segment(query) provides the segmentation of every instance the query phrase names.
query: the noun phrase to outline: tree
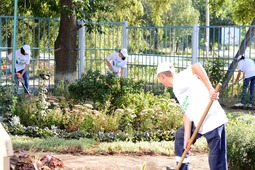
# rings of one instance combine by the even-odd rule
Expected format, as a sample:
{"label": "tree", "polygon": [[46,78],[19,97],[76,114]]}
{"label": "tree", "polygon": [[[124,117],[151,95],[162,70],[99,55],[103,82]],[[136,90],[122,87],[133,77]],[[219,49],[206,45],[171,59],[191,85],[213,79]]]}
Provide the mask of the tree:
{"label": "tree", "polygon": [[255,17],[254,11],[255,5],[254,0],[213,0],[215,1],[210,1],[210,7],[218,16],[221,15],[226,15],[226,14],[231,12],[231,14],[233,18],[234,23],[237,24],[250,25]]}
{"label": "tree", "polygon": [[[194,8],[191,0],[174,0],[170,7],[168,11],[166,11],[163,18],[164,22],[164,25],[179,26],[192,26],[197,23],[199,22],[199,11]],[[181,44],[181,41],[184,41],[180,38],[181,39],[175,38],[179,36],[177,34],[176,36],[176,31],[173,29],[171,29],[171,40],[172,44],[171,45],[172,49],[172,53],[178,53],[178,44]],[[192,35],[191,34],[190,32],[186,32],[184,31],[185,36],[188,34]]]}
{"label": "tree", "polygon": [[63,8],[61,11],[60,24],[59,33],[56,40],[55,45],[55,49],[61,49],[55,51],[55,60],[56,68],[55,81],[57,82],[60,80],[67,80],[71,82],[75,80],[76,76],[76,40],[78,27],[77,26],[76,16],[76,12],[75,10],[71,10],[74,5],[74,3],[70,0],[60,0],[60,4]]}
{"label": "tree", "polygon": [[165,11],[164,20],[164,25],[181,26],[188,26],[186,25],[192,26],[197,23],[199,22],[199,11],[195,9],[192,5],[192,1],[190,0],[173,0],[175,1],[171,4],[170,8],[166,13]]}
{"label": "tree", "polygon": [[128,24],[131,26],[135,25],[136,26],[141,24],[141,16],[143,16],[144,12],[144,8],[143,8],[141,0],[127,0],[123,1],[119,0],[108,0],[108,3],[112,5],[113,11],[111,12],[98,11],[97,17],[98,16],[104,16],[107,20],[114,21],[128,21]]}
{"label": "tree", "polygon": [[255,16],[254,12],[255,6],[254,0],[235,0],[233,7],[233,16],[235,23],[239,24],[243,24],[246,25],[252,23],[253,19],[254,21]]}
{"label": "tree", "polygon": [[[107,4],[105,0],[60,0],[60,7],[61,11],[60,22],[60,28],[59,33],[57,39],[55,43],[55,49],[60,49],[55,51],[55,61],[56,66],[55,81],[56,83],[61,80],[66,80],[72,83],[76,79],[77,75],[77,31],[84,25],[80,25],[77,23],[77,19],[81,19],[85,20],[86,19],[91,20],[97,15],[97,11],[110,11],[111,4]],[[88,27],[91,28],[87,31],[92,31],[93,27]],[[97,20],[101,19],[101,17],[98,17]]]}
{"label": "tree", "polygon": [[[216,1],[209,1],[210,5],[209,4],[210,14],[210,25],[233,25],[234,23],[232,17],[232,9],[233,5],[232,4],[232,0],[226,0],[226,3],[222,4],[218,4],[214,2]],[[206,6],[205,0],[195,0],[197,1],[193,1],[193,4],[194,8],[198,10],[200,14],[199,19],[199,24],[202,25],[206,25],[206,13],[205,4]]]}

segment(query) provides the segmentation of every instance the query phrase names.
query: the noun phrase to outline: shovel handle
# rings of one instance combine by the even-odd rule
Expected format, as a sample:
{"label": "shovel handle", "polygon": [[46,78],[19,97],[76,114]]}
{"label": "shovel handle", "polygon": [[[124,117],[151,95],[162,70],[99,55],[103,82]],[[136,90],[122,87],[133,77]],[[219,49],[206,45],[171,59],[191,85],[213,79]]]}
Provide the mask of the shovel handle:
{"label": "shovel handle", "polygon": [[[207,115],[210,108],[213,102],[213,101],[211,98],[200,120],[196,128],[188,142],[187,146],[188,148],[192,145],[194,140],[195,140],[196,135],[197,135],[199,130],[202,125],[204,120]],[[182,164],[182,163],[186,156],[188,152],[188,151],[189,150],[185,149],[179,162],[178,163],[178,164],[175,169],[178,170],[179,170]],[[218,84],[216,87],[215,92],[219,92],[222,85],[223,84],[219,83]]]}

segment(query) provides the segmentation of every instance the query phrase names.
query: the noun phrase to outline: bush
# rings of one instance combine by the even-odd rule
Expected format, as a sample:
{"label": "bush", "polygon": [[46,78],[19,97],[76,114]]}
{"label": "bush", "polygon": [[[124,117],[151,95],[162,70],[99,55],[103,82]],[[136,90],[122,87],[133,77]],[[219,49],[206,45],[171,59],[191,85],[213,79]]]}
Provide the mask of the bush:
{"label": "bush", "polygon": [[223,75],[225,75],[224,67],[226,63],[224,62],[223,57],[222,59],[219,55],[216,59],[215,57],[214,60],[207,59],[207,62],[208,64],[204,66],[211,82],[214,88],[215,87],[216,87],[219,82],[222,82],[223,78],[222,74]]}
{"label": "bush", "polygon": [[255,117],[251,115],[241,115],[235,118],[234,116],[228,123],[227,126],[227,151],[229,167],[230,170],[251,170],[255,169],[255,142],[254,144],[255,138],[254,132],[255,126]]}
{"label": "bush", "polygon": [[[143,87],[142,82],[135,82],[131,79],[115,78],[110,75],[107,77],[100,75],[96,72],[91,72],[86,75],[91,78],[95,85],[102,89],[97,89],[94,87],[90,86],[88,77],[69,86],[76,93],[73,93],[77,100],[68,100],[63,96],[47,96],[43,87],[38,95],[27,98],[22,97],[18,98],[18,105],[12,108],[12,113],[6,122],[6,127],[9,133],[14,134],[40,137],[55,136],[65,138],[72,138],[93,137],[101,141],[113,141],[122,140],[139,141],[143,140],[147,141],[154,140],[173,140],[175,130],[182,125],[182,117],[181,110],[174,100],[167,99],[161,96],[156,96],[148,92],[141,92]],[[80,102],[77,98],[84,92],[92,93],[90,96],[86,94],[88,98],[84,97]],[[93,96],[98,99],[93,101],[94,107],[90,104],[83,103],[91,103]],[[17,123],[12,123],[14,120],[18,120]],[[84,88],[82,93],[77,93]],[[81,86],[85,84],[87,86]],[[88,89],[84,87],[92,88]],[[101,88],[106,87],[107,89]]]}
{"label": "bush", "polygon": [[129,93],[138,93],[142,91],[143,87],[143,83],[142,81],[136,82],[132,79],[124,78],[116,78],[116,74],[110,74],[106,76],[105,75],[101,75],[99,71],[91,72],[93,71],[88,71],[87,73],[82,76],[82,78],[73,83],[69,85],[69,88],[70,96],[74,99],[79,102],[84,102],[89,100],[93,102],[94,107],[99,110],[105,109],[104,108],[107,101],[111,102],[111,108],[109,108],[109,111],[117,108],[118,104],[119,97],[123,96]]}
{"label": "bush", "polygon": [[131,122],[135,131],[141,131],[156,130],[154,129],[161,130],[168,130],[175,129],[179,128],[182,124],[182,113],[180,108],[178,104],[173,100],[164,98],[160,96],[155,96],[149,93],[142,93],[138,94],[127,94],[126,96],[122,96],[119,101],[119,107],[125,110],[122,116],[121,120],[125,119],[128,122],[122,123],[126,129]]}
{"label": "bush", "polygon": [[0,115],[4,116],[10,114],[15,111],[17,103],[17,97],[12,94],[13,89],[11,88],[14,88],[10,85],[5,85],[7,86],[1,86],[0,89],[0,101],[1,105],[0,106]]}
{"label": "bush", "polygon": [[53,95],[56,96],[63,96],[68,97],[69,95],[68,87],[69,85],[67,81],[65,80],[60,80],[55,86],[52,92]]}
{"label": "bush", "polygon": [[18,103],[16,111],[11,114],[18,116],[20,119],[21,124],[23,124],[25,126],[35,126],[39,125],[38,120],[39,119],[41,119],[36,115],[37,109],[36,104],[37,98],[35,97],[31,98],[29,98],[23,99],[25,98],[20,98],[18,99]]}

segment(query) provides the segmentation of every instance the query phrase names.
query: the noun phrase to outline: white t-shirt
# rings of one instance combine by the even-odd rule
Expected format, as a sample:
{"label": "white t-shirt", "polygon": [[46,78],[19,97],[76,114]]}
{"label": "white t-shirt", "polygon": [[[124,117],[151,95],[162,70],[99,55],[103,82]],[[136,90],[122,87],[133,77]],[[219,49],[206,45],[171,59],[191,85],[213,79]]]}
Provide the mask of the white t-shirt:
{"label": "white t-shirt", "polygon": [[[206,87],[202,81],[195,75],[192,72],[191,66],[188,67],[188,68],[179,73],[174,76],[173,81],[173,91],[179,102],[184,113],[190,120],[194,122],[195,126],[197,126],[210,100],[209,93]],[[225,112],[220,105],[218,101],[214,101],[201,127],[199,131],[200,134],[204,134],[226,123],[228,120],[226,116]]]}
{"label": "white t-shirt", "polygon": [[[26,64],[30,64],[30,55],[25,55],[21,54],[21,52],[19,48],[17,51],[16,49],[16,57],[15,66],[16,72],[17,72],[24,69],[26,65]],[[12,60],[12,54],[11,52],[8,56],[9,59]]]}
{"label": "white t-shirt", "polygon": [[244,72],[245,74],[245,78],[249,78],[255,76],[255,62],[254,64],[253,60],[249,59],[242,59],[244,60],[240,60],[238,63],[238,70],[240,70]]}
{"label": "white t-shirt", "polygon": [[[127,68],[127,58],[124,60],[123,60],[119,57],[119,53],[117,52],[118,53],[113,53],[109,55],[106,59],[110,62],[113,68],[113,71],[119,74],[117,75],[120,76],[121,67],[122,68],[124,69]],[[107,70],[110,72],[112,72],[109,69]]]}

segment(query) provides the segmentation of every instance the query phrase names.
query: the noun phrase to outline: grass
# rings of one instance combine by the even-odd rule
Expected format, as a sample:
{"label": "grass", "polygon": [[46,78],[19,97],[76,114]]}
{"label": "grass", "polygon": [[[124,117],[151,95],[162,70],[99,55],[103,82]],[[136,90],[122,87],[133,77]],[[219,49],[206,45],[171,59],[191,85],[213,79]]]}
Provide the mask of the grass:
{"label": "grass", "polygon": [[68,140],[57,138],[52,137],[44,139],[45,138],[32,138],[25,136],[11,136],[12,141],[14,150],[21,149],[27,150],[42,151],[61,152],[69,152],[78,151],[80,152],[85,150],[89,147],[96,144],[97,143],[93,140],[89,139],[82,139],[78,140],[72,139]]}
{"label": "grass", "polygon": [[[21,150],[19,149],[26,150],[32,152],[38,152],[42,151],[47,152],[70,153],[96,154],[112,154],[116,153],[121,154],[125,154],[129,153],[132,154],[145,155],[143,154],[152,155],[161,155],[174,156],[174,142],[170,141],[154,142],[135,142],[137,143],[129,142],[111,142],[109,143],[105,142],[99,143],[92,139],[68,140],[56,138],[53,137],[45,139],[36,138],[32,138],[24,136],[11,136],[12,141],[14,150]],[[208,150],[206,142],[204,138],[202,138],[197,141],[192,150],[195,152],[204,152]]]}

